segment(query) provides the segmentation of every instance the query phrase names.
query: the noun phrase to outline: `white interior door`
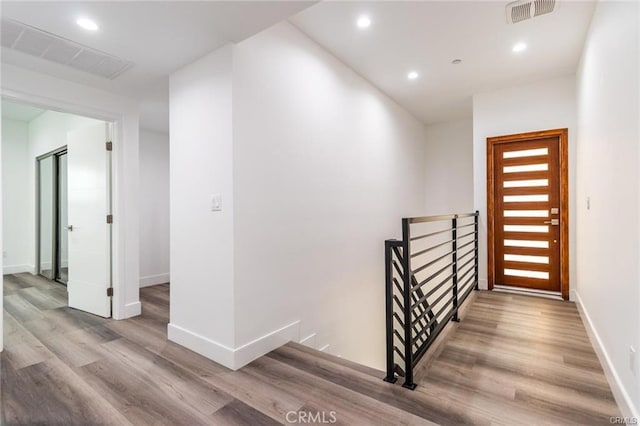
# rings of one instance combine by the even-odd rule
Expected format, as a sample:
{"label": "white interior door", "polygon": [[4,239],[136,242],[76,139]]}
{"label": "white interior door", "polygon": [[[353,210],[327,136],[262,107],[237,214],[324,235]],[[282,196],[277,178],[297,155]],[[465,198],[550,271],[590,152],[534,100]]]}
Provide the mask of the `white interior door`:
{"label": "white interior door", "polygon": [[105,317],[111,317],[111,297],[106,294],[111,285],[111,225],[107,224],[107,216],[110,212],[110,154],[106,149],[106,144],[108,128],[105,122],[69,132],[67,136],[68,168],[68,255],[69,273],[67,287],[70,307]]}

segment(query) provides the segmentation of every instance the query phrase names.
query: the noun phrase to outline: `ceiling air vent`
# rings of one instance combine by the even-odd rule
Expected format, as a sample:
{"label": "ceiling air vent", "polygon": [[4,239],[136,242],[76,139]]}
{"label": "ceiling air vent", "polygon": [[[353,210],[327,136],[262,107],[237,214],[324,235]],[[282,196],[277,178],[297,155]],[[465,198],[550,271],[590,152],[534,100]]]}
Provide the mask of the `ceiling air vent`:
{"label": "ceiling air vent", "polygon": [[539,16],[550,13],[557,9],[559,3],[555,0],[520,0],[507,4],[506,9],[507,23],[518,23]]}
{"label": "ceiling air vent", "polygon": [[117,57],[80,44],[17,21],[2,19],[1,28],[1,46],[64,65],[79,70],[108,79],[114,79],[133,66],[132,62]]}

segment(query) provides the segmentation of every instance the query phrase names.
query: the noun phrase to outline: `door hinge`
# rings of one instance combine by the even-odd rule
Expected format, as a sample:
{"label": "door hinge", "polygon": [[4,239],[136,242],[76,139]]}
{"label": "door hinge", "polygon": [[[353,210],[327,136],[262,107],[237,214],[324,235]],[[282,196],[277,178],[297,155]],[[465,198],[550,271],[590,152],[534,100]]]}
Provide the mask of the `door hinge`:
{"label": "door hinge", "polygon": [[112,224],[113,222],[113,215],[110,214],[106,216],[106,220],[107,224]]}
{"label": "door hinge", "polygon": [[111,141],[107,141],[106,144],[106,150],[108,151],[112,151],[113,145]]}
{"label": "door hinge", "polygon": [[112,297],[113,295],[113,288],[107,288],[107,295],[108,297]]}

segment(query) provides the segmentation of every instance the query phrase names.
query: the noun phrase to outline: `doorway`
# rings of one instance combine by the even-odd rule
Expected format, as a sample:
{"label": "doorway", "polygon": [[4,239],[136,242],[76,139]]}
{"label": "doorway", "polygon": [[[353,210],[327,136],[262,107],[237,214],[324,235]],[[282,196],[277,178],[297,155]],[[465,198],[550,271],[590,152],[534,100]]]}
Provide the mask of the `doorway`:
{"label": "doorway", "polygon": [[568,178],[568,129],[558,129],[487,138],[487,148],[488,278],[489,289],[499,286],[511,289],[561,296],[565,300],[569,299]]}
{"label": "doorway", "polygon": [[36,187],[37,206],[36,210],[37,236],[36,260],[37,273],[50,280],[67,285],[68,277],[68,193],[67,151],[66,146],[37,158],[36,175]]}

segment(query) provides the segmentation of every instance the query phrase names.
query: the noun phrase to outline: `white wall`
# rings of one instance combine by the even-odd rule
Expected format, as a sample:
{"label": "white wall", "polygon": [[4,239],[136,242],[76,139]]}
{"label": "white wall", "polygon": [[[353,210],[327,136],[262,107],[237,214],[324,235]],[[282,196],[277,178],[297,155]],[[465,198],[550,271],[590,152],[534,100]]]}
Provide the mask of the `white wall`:
{"label": "white wall", "polygon": [[[233,274],[233,228],[232,125],[232,46],[226,46],[185,67],[170,77],[170,241],[170,265],[172,284],[170,310],[169,338],[228,366],[233,366],[234,331]],[[222,211],[211,212],[211,198],[212,194],[222,194]]]}
{"label": "white wall", "polygon": [[571,290],[575,289],[576,279],[576,201],[575,193],[576,183],[576,119],[575,76],[542,81],[524,86],[474,95],[473,102],[473,130],[474,202],[475,210],[480,210],[479,249],[479,271],[480,287],[487,289],[487,233],[486,210],[487,206],[486,181],[486,141],[487,137],[559,128],[568,128],[569,140],[569,186],[570,198],[569,202],[570,284]]}
{"label": "white wall", "polygon": [[424,213],[428,215],[434,215],[472,212],[474,204],[473,191],[473,123],[471,119],[432,124],[426,127],[425,168],[426,196],[426,208]]}
{"label": "white wall", "polygon": [[5,255],[3,271],[4,274],[24,272],[32,272],[34,266],[29,249],[34,241],[30,240],[28,215],[30,202],[28,187],[28,174],[29,166],[33,167],[33,163],[29,162],[28,145],[28,126],[26,122],[2,118],[2,202],[6,209],[3,219],[3,251]]}
{"label": "white wall", "polygon": [[140,287],[169,282],[169,148],[169,134],[140,129],[140,256]]}
{"label": "white wall", "polygon": [[138,165],[138,138],[139,116],[137,102],[125,97],[6,64],[2,64],[1,91],[3,98],[30,103],[40,107],[91,116],[97,119],[114,122],[114,178],[115,182],[114,195],[114,318],[118,319],[141,314],[141,307],[139,301],[139,245],[138,182],[139,178]]}
{"label": "white wall", "polygon": [[233,119],[234,153],[233,157],[235,241],[234,245],[236,346],[254,345],[253,356],[271,350],[268,334],[282,328],[288,330],[299,321],[299,337],[303,339],[315,333],[311,340],[317,348],[329,345],[329,352],[369,365],[382,368],[384,359],[384,239],[400,236],[400,218],[424,213],[424,125],[346,66],[288,23],[281,23],[239,44],[234,49]]}
{"label": "white wall", "polygon": [[[640,8],[636,2],[600,2],[595,12],[584,49],[578,74],[577,207],[577,294],[588,324],[595,337],[596,346],[601,352],[617,400],[625,416],[640,417],[640,361],[635,360],[635,372],[632,371],[629,347],[640,350],[640,317],[638,308],[640,295],[639,193],[640,179],[638,169],[640,165],[639,96],[639,54],[638,29]],[[586,208],[589,197],[591,208]]]}
{"label": "white wall", "polygon": [[[28,149],[28,156],[22,166],[26,169],[27,183],[25,195],[28,201],[27,215],[23,219],[27,224],[27,231],[26,238],[28,245],[29,265],[36,265],[36,166],[36,158],[67,145],[67,132],[93,124],[100,123],[100,121],[85,117],[53,111],[47,111],[28,123],[29,140]],[[7,213],[11,210],[10,206],[6,206]],[[40,261],[47,262],[44,258]]]}

